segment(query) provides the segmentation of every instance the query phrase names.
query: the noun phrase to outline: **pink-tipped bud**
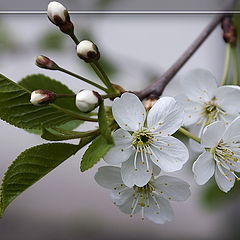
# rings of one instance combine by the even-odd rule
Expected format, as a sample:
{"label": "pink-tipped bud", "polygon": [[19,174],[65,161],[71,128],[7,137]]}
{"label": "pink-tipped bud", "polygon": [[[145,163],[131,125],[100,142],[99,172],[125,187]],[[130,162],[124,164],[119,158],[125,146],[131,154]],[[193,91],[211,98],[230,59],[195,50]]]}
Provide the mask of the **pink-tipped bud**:
{"label": "pink-tipped bud", "polygon": [[61,31],[68,34],[73,32],[74,28],[74,27],[70,19],[70,18],[69,14],[67,10],[61,3],[55,1],[48,3],[48,7],[47,12],[49,20],[54,24],[59,27]]}
{"label": "pink-tipped bud", "polygon": [[100,54],[98,49],[96,45],[92,42],[88,40],[82,40],[77,46],[77,55],[86,62],[92,62],[96,61],[100,58]]}
{"label": "pink-tipped bud", "polygon": [[57,64],[53,61],[47,57],[42,55],[41,55],[37,57],[35,63],[38,67],[51,70],[58,70],[59,68]]}
{"label": "pink-tipped bud", "polygon": [[76,105],[81,112],[89,112],[93,110],[99,105],[101,100],[101,96],[98,92],[90,90],[81,90],[76,96]]}
{"label": "pink-tipped bud", "polygon": [[39,89],[32,92],[31,95],[30,101],[33,105],[38,106],[43,106],[53,102],[56,100],[56,94],[53,92],[52,91]]}

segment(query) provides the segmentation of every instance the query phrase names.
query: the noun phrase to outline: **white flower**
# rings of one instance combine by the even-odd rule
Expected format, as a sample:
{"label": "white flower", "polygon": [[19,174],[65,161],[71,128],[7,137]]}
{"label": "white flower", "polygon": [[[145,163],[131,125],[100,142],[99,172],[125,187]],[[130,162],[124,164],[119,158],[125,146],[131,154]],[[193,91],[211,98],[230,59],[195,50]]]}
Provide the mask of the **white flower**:
{"label": "white flower", "polygon": [[120,172],[120,168],[108,166],[99,168],[95,176],[95,179],[98,184],[103,187],[111,190],[111,197],[115,205],[124,213],[132,215],[140,211],[141,211],[142,215],[142,220],[145,217],[154,222],[158,224],[162,224],[173,219],[174,214],[170,204],[168,200],[179,201],[184,201],[190,196],[190,192],[189,185],[185,182],[177,178],[168,176],[161,176],[157,178],[153,178],[144,186],[140,187],[134,186],[131,188],[127,187],[122,181]]}
{"label": "white flower", "polygon": [[82,40],[77,46],[77,55],[82,59],[87,62],[90,62],[98,60],[100,58],[100,54],[96,45],[92,42],[88,40]]}
{"label": "white flower", "polygon": [[209,71],[201,69],[196,69],[189,72],[182,76],[181,83],[182,90],[186,93],[184,95],[176,97],[176,98],[184,107],[185,114],[184,123],[185,126],[189,126],[194,124],[200,127],[198,131],[200,137],[204,127],[215,121],[221,120],[228,124],[239,115],[240,111],[240,106],[239,102],[240,96],[240,87],[236,86],[226,86],[218,87],[216,81],[214,77]]}
{"label": "white flower", "polygon": [[44,90],[40,89],[38,90],[36,90],[31,93],[31,96],[30,101],[33,105],[38,106],[43,106],[47,104],[51,103],[56,100],[56,95],[55,93],[48,90]]}
{"label": "white flower", "polygon": [[215,179],[219,187],[222,191],[227,192],[234,186],[235,178],[239,179],[235,173],[235,172],[240,172],[240,117],[238,117],[226,128],[223,121],[218,121],[211,124],[206,127],[203,132],[201,146],[206,149],[198,158],[193,165],[193,170],[196,181],[198,184],[203,185],[215,174]]}
{"label": "white flower", "polygon": [[80,111],[85,112],[89,112],[95,109],[99,104],[101,97],[97,92],[90,90],[81,90],[76,96],[76,105]]}
{"label": "white flower", "polygon": [[113,103],[112,108],[113,115],[120,128],[113,133],[113,137],[116,145],[105,155],[104,160],[110,164],[118,164],[122,162],[121,173],[124,184],[130,187],[136,185],[140,187],[144,186],[152,177],[153,168],[155,165],[167,172],[173,172],[181,169],[184,163],[188,160],[189,154],[187,149],[183,143],[170,135],[177,131],[182,124],[184,113],[182,107],[171,97],[163,97],[158,100],[150,110],[146,120],[146,111],[142,103],[135,94],[125,93],[120,98],[116,98]]}
{"label": "white flower", "polygon": [[48,6],[47,13],[49,18],[54,24],[58,25],[59,18],[62,22],[64,22],[66,21],[66,14],[67,10],[61,3],[54,1],[53,1],[48,4]]}

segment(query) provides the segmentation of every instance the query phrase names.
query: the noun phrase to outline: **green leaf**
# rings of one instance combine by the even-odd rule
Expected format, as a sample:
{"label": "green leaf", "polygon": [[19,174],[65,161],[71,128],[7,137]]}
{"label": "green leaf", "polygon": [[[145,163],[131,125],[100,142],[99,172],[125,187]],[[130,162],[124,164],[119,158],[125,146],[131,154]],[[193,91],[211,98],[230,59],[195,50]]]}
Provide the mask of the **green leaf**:
{"label": "green leaf", "polygon": [[227,193],[224,192],[220,190],[214,181],[210,181],[203,190],[201,199],[204,205],[212,209],[219,207],[219,205],[226,203],[240,194],[240,186],[239,182],[236,182],[233,188]]}
{"label": "green leaf", "polygon": [[108,121],[106,115],[104,104],[104,103],[105,102],[101,101],[98,112],[99,127],[101,132],[101,135],[106,139],[108,143],[113,143],[113,140],[111,134],[111,129],[108,123]]}
{"label": "green leaf", "polygon": [[75,145],[63,143],[54,143],[50,144],[45,144],[36,146],[28,149],[21,153],[8,169],[4,176],[1,188],[0,203],[0,217],[2,215],[8,205],[18,196],[29,187],[39,180],[55,168],[65,160],[77,152],[79,148],[78,145]]}
{"label": "green leaf", "polygon": [[91,135],[97,136],[95,135],[99,133],[99,130],[90,131],[82,132],[73,131],[60,129],[60,128],[47,129],[43,128],[43,132],[41,137],[46,140],[53,141],[59,141],[73,139],[81,138],[90,136]]}
{"label": "green leaf", "polygon": [[[58,104],[50,104],[47,106],[38,107],[33,105],[29,102],[31,92],[22,86],[19,85],[0,74],[0,118],[5,121],[20,128],[29,129],[40,129],[43,127],[54,127],[59,126],[70,121],[78,119],[80,116],[83,117],[87,116],[81,113],[77,113],[71,109],[64,109],[60,108],[65,104],[64,102],[62,106],[58,101]],[[38,80],[36,77],[36,83]]]}
{"label": "green leaf", "polygon": [[106,155],[106,154],[110,149],[113,145],[112,143],[108,143],[106,139],[102,136],[99,136],[93,140],[91,144],[88,148],[84,154],[82,159],[80,168],[82,172],[87,170],[94,166],[102,157]]}

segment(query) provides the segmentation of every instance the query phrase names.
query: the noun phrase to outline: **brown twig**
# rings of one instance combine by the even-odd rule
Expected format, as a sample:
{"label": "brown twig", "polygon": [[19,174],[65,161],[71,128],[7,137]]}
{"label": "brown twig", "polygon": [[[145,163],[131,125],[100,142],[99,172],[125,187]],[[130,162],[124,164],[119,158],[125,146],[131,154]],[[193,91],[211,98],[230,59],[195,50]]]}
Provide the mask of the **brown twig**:
{"label": "brown twig", "polygon": [[196,51],[202,44],[222,20],[223,18],[226,14],[223,13],[216,16],[210,23],[200,34],[196,39],[189,47],[177,60],[160,78],[160,79],[139,92],[135,92],[136,95],[142,100],[152,95],[156,96],[156,97],[161,95],[166,86],[176,74],[184,65],[188,60]]}

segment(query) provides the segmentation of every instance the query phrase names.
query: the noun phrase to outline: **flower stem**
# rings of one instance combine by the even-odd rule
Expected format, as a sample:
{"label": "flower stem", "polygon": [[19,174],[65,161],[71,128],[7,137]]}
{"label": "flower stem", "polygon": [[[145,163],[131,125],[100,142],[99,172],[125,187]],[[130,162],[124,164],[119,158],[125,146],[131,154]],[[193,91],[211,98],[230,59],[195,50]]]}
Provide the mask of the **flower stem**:
{"label": "flower stem", "polygon": [[239,81],[239,77],[238,60],[237,50],[236,46],[232,46],[231,49],[233,60],[233,79],[232,84],[234,85],[238,85]]}
{"label": "flower stem", "polygon": [[116,93],[116,91],[113,87],[112,84],[109,79],[107,75],[99,63],[100,62],[92,62],[94,63],[90,63],[90,64],[92,68],[95,72],[105,85],[108,89],[109,91],[107,92],[112,93]]}
{"label": "flower stem", "polygon": [[98,119],[94,118],[87,117],[89,116],[86,114],[74,112],[70,110],[63,108],[55,104],[51,104],[57,109],[58,109],[67,114],[70,115],[76,119],[82,120],[85,121],[94,122],[98,122]]}
{"label": "flower stem", "polygon": [[108,90],[104,87],[103,87],[100,85],[94,82],[79,75],[72,72],[61,67],[60,66],[58,70],[67,74],[74,77],[79,79],[85,82],[98,88],[104,91],[104,92],[108,92]]}
{"label": "flower stem", "polygon": [[221,85],[225,85],[227,82],[229,72],[230,62],[231,49],[231,45],[228,43],[226,46],[226,50],[225,63],[223,75]]}
{"label": "flower stem", "polygon": [[180,127],[178,131],[180,132],[189,138],[190,138],[194,140],[199,143],[201,143],[201,139],[197,137],[192,134],[187,130],[181,127],[181,129]]}
{"label": "flower stem", "polygon": [[56,94],[56,97],[59,98],[73,98],[77,96],[74,94]]}
{"label": "flower stem", "polygon": [[72,39],[75,43],[77,46],[80,42],[74,33],[73,31],[72,33],[68,34]]}
{"label": "flower stem", "polygon": [[113,99],[120,96],[120,94],[105,94],[107,95],[102,95],[100,96],[104,99],[108,99],[107,98]]}

